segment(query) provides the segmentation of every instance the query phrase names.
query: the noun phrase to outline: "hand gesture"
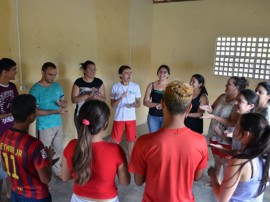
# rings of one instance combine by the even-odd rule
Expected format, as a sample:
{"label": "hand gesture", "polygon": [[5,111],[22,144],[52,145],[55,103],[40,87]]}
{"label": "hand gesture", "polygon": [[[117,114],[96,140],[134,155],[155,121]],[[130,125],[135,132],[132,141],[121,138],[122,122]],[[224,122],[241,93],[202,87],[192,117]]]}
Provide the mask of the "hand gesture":
{"label": "hand gesture", "polygon": [[69,111],[65,108],[60,108],[59,110],[59,114],[62,114],[63,115],[67,113]]}
{"label": "hand gesture", "polygon": [[212,113],[213,111],[212,107],[209,105],[200,105],[199,107],[200,109],[209,113]]}
{"label": "hand gesture", "polygon": [[91,94],[92,98],[90,99],[100,99],[100,96],[99,89],[94,87],[93,86]]}
{"label": "hand gesture", "polygon": [[215,144],[211,143],[208,145],[212,148],[215,148],[221,150],[225,148],[221,145],[219,144]]}
{"label": "hand gesture", "polygon": [[225,136],[229,138],[232,138],[233,136],[233,132],[231,132],[227,130],[225,130],[224,133]]}
{"label": "hand gesture", "polygon": [[131,108],[136,106],[136,104],[134,103],[130,104],[129,105],[128,103],[127,108]]}
{"label": "hand gesture", "polygon": [[59,160],[59,158],[53,159],[54,154],[55,156],[55,151],[53,147],[49,146],[51,147],[45,147],[45,150],[47,154],[48,159],[50,163],[50,165],[54,166],[53,165]]}
{"label": "hand gesture", "polygon": [[57,102],[57,104],[62,108],[68,107],[67,106],[68,104],[66,99],[64,98],[66,97],[64,97],[60,98]]}
{"label": "hand gesture", "polygon": [[212,128],[213,132],[222,138],[223,138],[223,136],[224,132],[216,125],[213,125]]}
{"label": "hand gesture", "polygon": [[204,114],[199,118],[206,119],[213,119],[214,117],[214,115],[212,114]]}
{"label": "hand gesture", "polygon": [[125,91],[120,97],[122,100],[125,96],[126,98],[127,92],[127,91]]}
{"label": "hand gesture", "polygon": [[162,105],[161,104],[157,104],[159,105],[156,105],[156,109],[161,110],[162,109]]}

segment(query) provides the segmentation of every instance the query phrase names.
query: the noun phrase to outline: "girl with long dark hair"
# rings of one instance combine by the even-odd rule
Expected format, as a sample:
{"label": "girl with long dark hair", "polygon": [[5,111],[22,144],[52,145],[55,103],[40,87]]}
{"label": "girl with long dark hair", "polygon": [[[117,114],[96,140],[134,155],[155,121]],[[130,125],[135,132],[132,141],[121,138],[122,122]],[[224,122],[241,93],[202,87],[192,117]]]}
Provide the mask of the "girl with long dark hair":
{"label": "girl with long dark hair", "polygon": [[191,77],[190,82],[190,84],[193,88],[193,90],[192,107],[185,120],[185,125],[192,130],[201,134],[203,133],[203,119],[199,118],[203,115],[204,111],[198,107],[201,106],[208,105],[208,93],[205,86],[205,80],[203,76],[199,74],[195,74]]}
{"label": "girl with long dark hair", "polygon": [[262,115],[258,113],[246,113],[241,116],[237,126],[236,138],[242,142],[241,153],[236,155],[230,160],[226,169],[225,177],[221,183],[218,182],[215,172],[215,168],[210,167],[207,174],[210,176],[214,194],[217,201],[222,202],[250,201],[263,202],[263,196],[267,183],[269,180],[269,166],[270,144],[270,127],[266,118]]}
{"label": "girl with long dark hair", "polygon": [[118,200],[117,189],[115,183],[115,176],[117,175],[121,185],[128,185],[130,182],[130,175],[127,170],[127,160],[124,152],[120,145],[103,141],[103,136],[108,125],[110,110],[106,103],[98,100],[90,100],[83,104],[80,110],[78,120],[78,124],[80,131],[79,138],[70,141],[64,150],[62,166],[62,179],[66,181],[73,178],[74,180],[73,193],[71,202],[79,202],[84,201],[89,202],[94,201],[105,202],[117,202]]}

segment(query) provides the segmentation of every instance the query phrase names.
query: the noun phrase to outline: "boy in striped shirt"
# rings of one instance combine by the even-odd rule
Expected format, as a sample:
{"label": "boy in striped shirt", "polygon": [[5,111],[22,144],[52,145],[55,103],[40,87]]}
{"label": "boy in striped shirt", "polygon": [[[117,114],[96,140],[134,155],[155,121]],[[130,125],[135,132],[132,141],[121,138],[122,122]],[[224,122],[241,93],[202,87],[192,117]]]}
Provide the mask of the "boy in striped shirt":
{"label": "boy in striped shirt", "polygon": [[43,144],[36,138],[28,134],[29,125],[35,120],[36,114],[36,99],[31,95],[22,94],[14,99],[11,105],[11,112],[14,118],[15,122],[14,126],[3,133],[0,142],[1,157],[9,178],[12,183],[11,201],[52,202],[51,197],[47,185],[50,181],[52,176],[51,166],[57,160],[52,160],[54,153],[53,149],[49,148],[45,148]]}

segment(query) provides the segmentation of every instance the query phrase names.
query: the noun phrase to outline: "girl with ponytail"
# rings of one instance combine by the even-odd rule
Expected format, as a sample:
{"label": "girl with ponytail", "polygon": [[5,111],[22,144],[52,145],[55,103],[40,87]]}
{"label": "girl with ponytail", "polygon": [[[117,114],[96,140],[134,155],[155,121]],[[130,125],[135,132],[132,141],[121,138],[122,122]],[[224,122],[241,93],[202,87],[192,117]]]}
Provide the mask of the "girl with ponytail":
{"label": "girl with ponytail", "polygon": [[220,185],[215,174],[215,170],[212,166],[208,171],[208,175],[210,176],[214,194],[217,201],[223,202],[228,201],[232,202],[237,201],[248,201],[263,202],[263,194],[265,190],[267,182],[269,181],[269,168],[270,146],[270,127],[266,118],[262,115],[258,113],[248,113],[242,115],[237,126],[236,138],[242,143],[241,153],[236,155],[229,161],[224,178]]}
{"label": "girl with ponytail", "polygon": [[120,184],[124,186],[130,184],[130,176],[127,170],[127,162],[125,154],[122,148],[117,144],[105,142],[103,140],[103,136],[108,124],[110,114],[110,110],[105,102],[98,100],[90,100],[83,104],[80,110],[78,118],[78,123],[80,134],[78,139],[71,140],[66,147],[63,154],[62,171],[62,179],[65,181],[74,178],[73,194],[70,202],[82,202],[80,201],[89,202],[93,201],[106,202],[118,202],[117,189],[115,183],[115,176],[118,176]]}

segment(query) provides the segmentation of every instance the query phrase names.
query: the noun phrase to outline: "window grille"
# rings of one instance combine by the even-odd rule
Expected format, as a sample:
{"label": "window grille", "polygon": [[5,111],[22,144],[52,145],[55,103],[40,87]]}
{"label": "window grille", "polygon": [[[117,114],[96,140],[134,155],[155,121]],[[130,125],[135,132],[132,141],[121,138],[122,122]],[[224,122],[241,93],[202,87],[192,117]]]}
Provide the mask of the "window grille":
{"label": "window grille", "polygon": [[242,77],[259,79],[270,80],[270,38],[244,37],[218,37],[216,41],[216,54],[214,64],[214,74],[222,76],[238,76]]}

